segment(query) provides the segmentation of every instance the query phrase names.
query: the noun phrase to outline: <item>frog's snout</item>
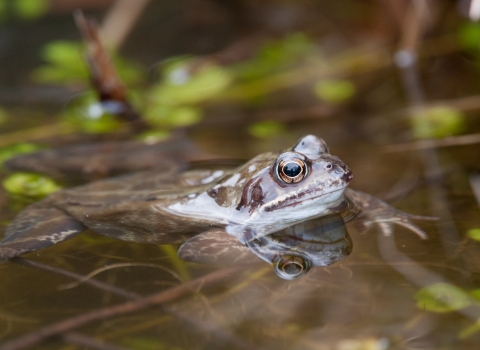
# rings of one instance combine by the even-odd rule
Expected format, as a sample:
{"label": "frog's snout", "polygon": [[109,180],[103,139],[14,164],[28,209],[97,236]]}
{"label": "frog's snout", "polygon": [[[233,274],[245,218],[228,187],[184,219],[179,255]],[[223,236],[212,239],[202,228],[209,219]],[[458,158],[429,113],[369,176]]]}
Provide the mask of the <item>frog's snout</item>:
{"label": "frog's snout", "polygon": [[348,168],[344,175],[345,180],[348,182],[350,182],[353,178],[353,174],[351,170],[349,169]]}
{"label": "frog's snout", "polygon": [[343,170],[343,174],[342,178],[348,183],[353,179],[353,174],[351,170],[346,166],[342,166],[341,169]]}

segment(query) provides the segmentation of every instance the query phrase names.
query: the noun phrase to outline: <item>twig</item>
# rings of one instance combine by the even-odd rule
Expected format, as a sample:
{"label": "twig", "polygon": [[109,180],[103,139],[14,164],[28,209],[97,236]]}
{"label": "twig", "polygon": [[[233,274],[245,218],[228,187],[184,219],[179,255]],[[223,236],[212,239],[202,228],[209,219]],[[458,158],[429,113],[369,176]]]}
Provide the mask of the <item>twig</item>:
{"label": "twig", "polygon": [[95,287],[114,294],[129,299],[139,299],[142,297],[135,293],[124,290],[125,289],[118,288],[109,284],[98,281],[94,279],[90,279],[86,281],[84,281],[85,276],[72,272],[62,269],[54,267],[31,260],[23,258],[17,257],[10,260],[12,262],[20,264],[26,266],[28,266],[47,271],[74,279],[82,283],[84,282]]}
{"label": "twig", "polygon": [[409,151],[416,150],[423,150],[435,148],[456,146],[460,146],[473,144],[480,143],[480,134],[471,134],[467,135],[463,135],[451,137],[435,140],[422,140],[386,146],[383,148],[383,152],[388,153]]}
{"label": "twig", "polygon": [[138,0],[134,1],[128,0],[117,0],[108,12],[106,17],[103,22],[102,27],[102,32],[107,40],[109,45],[113,48],[117,49],[121,46],[132,29],[132,28],[148,4],[150,0]]}
{"label": "twig", "polygon": [[210,286],[223,280],[232,274],[240,272],[245,267],[241,266],[235,266],[216,271],[209,274],[186,283],[152,295],[139,300],[131,301],[121,304],[84,313],[41,328],[33,332],[29,333],[7,342],[0,346],[0,350],[21,350],[38,344],[53,336],[59,335],[94,321],[138,311],[153,305],[161,304],[179,298],[204,286]]}
{"label": "twig", "polygon": [[[141,300],[142,296],[136,293],[125,290],[90,278],[68,271],[23,258],[19,257],[9,260],[13,262],[51,272],[71,278],[75,279],[79,283],[84,283],[94,287],[131,300]],[[199,320],[193,316],[165,305],[163,305],[162,309],[165,313],[176,316],[178,318],[194,326],[198,329],[205,333],[206,332],[213,334],[217,338],[235,345],[241,349],[249,349],[253,348],[252,344],[238,337],[230,331],[226,329],[219,329],[218,324]]]}
{"label": "twig", "polygon": [[127,89],[120,78],[108,51],[102,42],[98,25],[94,20],[86,18],[80,10],[74,11],[74,19],[85,43],[86,50],[86,59],[91,76],[92,84],[99,96],[100,102],[113,102],[117,104],[115,114],[117,116],[126,122],[136,131],[143,131],[148,129],[148,124],[140,116],[128,99]]}

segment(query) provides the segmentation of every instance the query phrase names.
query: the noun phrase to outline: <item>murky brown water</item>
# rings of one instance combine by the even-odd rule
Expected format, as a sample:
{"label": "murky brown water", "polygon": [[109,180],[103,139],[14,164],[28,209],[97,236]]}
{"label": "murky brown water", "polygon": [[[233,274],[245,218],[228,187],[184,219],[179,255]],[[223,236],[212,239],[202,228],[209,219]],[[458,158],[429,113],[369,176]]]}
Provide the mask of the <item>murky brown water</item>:
{"label": "murky brown water", "polygon": [[[397,226],[393,237],[384,237],[374,230],[360,235],[353,224],[347,224],[354,246],[351,256],[327,268],[315,267],[305,277],[292,281],[280,280],[267,263],[246,266],[164,304],[87,323],[73,330],[105,342],[133,349],[437,349],[472,349],[480,347],[480,329],[475,325],[480,317],[480,245],[466,233],[480,227],[479,210],[468,177],[479,170],[479,143],[434,149],[388,152],[387,146],[412,141],[407,108],[410,103],[399,72],[390,59],[402,40],[401,22],[408,11],[401,4],[389,15],[386,6],[373,1],[309,2],[232,2],[232,7],[204,0],[151,4],[123,48],[127,55],[148,65],[177,53],[213,53],[250,32],[270,36],[306,30],[326,57],[327,68],[321,77],[353,80],[358,92],[348,103],[330,106],[326,113],[314,109],[326,106],[311,93],[312,85],[318,78],[302,65],[288,70],[298,82],[265,85],[265,93],[248,102],[226,99],[205,105],[206,116],[200,123],[185,129],[185,135],[201,149],[222,156],[247,159],[263,151],[285,149],[300,136],[309,133],[323,137],[337,155],[354,171],[352,187],[378,196],[395,197],[394,206],[412,214],[440,216],[439,222],[418,222],[430,238],[422,240],[408,230]],[[175,257],[176,246],[165,247],[116,241],[88,232],[59,245],[24,256],[30,260],[85,276],[97,270],[92,279],[141,296],[152,295],[228,267],[185,263]],[[11,115],[0,127],[0,143],[13,132],[57,122],[51,111],[63,110],[70,89],[33,86],[27,78],[29,70],[39,64],[38,51],[49,40],[78,38],[68,14],[51,13],[31,23],[12,18],[0,25],[1,65],[0,103]],[[6,261],[0,265],[0,345],[46,326],[84,313],[125,303],[128,298],[87,283],[71,284],[76,280],[45,270]],[[478,84],[480,73],[473,54],[461,51],[454,36],[467,21],[459,16],[455,7],[445,0],[431,8],[434,19],[419,45],[422,93],[426,102],[442,100],[444,105],[465,113],[465,134],[478,133]],[[248,133],[248,124],[264,119],[284,121],[284,131],[263,140]],[[455,310],[425,305],[430,299],[421,296],[422,289],[440,283],[458,287],[436,297],[442,306],[468,300]],[[96,348],[92,345],[79,345],[70,332],[33,347],[40,349],[71,349]],[[98,137],[56,136],[38,140],[49,145],[94,141]],[[17,211],[2,189],[0,196],[0,219],[11,220]],[[23,133],[16,141],[28,141],[29,134]],[[471,104],[459,99],[473,95]],[[432,169],[432,158],[436,157],[438,168]],[[101,18],[104,8],[95,14]]]}

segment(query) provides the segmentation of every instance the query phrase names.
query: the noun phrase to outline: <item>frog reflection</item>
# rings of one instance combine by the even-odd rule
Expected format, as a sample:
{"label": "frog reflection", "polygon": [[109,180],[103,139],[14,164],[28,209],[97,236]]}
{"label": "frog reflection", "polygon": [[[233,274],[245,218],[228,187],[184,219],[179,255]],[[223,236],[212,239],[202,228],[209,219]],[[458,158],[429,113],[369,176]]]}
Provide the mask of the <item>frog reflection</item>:
{"label": "frog reflection", "polygon": [[250,230],[245,232],[245,245],[241,243],[223,230],[213,230],[190,239],[181,246],[178,253],[183,260],[195,262],[232,265],[237,264],[248,264],[256,261],[254,254],[263,260],[273,265],[274,269],[278,276],[285,279],[294,279],[304,275],[314,266],[328,266],[347,257],[352,252],[352,241],[345,227],[344,218],[340,215],[334,214],[301,222],[273,233],[261,236]]}

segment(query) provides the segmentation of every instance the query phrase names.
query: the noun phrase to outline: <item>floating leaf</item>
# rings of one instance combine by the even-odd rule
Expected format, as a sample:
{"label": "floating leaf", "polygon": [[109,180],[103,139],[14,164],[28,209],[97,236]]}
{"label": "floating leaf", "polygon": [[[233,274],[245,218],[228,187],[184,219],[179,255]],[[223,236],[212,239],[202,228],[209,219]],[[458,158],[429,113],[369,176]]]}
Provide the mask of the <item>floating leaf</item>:
{"label": "floating leaf", "polygon": [[252,60],[235,65],[233,69],[238,79],[245,81],[249,81],[265,77],[290,65],[296,62],[309,57],[314,51],[315,46],[305,33],[294,33],[280,40],[272,41],[261,47],[256,55]]}
{"label": "floating leaf", "polygon": [[170,132],[166,130],[153,130],[142,133],[138,138],[138,139],[144,141],[148,144],[153,143],[167,139],[170,135]]}
{"label": "floating leaf", "polygon": [[41,198],[46,196],[62,188],[53,181],[53,180],[45,176],[39,174],[18,172],[11,175],[3,180],[3,186],[7,192],[14,195],[30,197]]}
{"label": "floating leaf", "polygon": [[202,112],[200,109],[193,107],[174,107],[166,105],[156,105],[148,108],[145,113],[145,118],[153,125],[163,127],[179,127],[191,125],[196,123],[200,120],[202,116]]}
{"label": "floating leaf", "polygon": [[[43,83],[88,83],[90,74],[82,55],[83,44],[72,41],[54,41],[46,45],[42,50],[42,57],[47,64],[39,67],[33,71],[32,77],[36,82]],[[135,85],[144,80],[144,69],[137,64],[123,59],[112,53],[113,60],[119,74],[123,82],[129,86]]]}
{"label": "floating leaf", "polygon": [[117,114],[121,111],[122,105],[114,101],[101,103],[97,101],[94,93],[86,93],[85,95],[72,102],[68,107],[64,114],[66,121],[72,124],[76,127],[87,133],[91,133],[95,134],[100,133],[106,133],[114,131],[120,128],[122,124],[117,118]]}
{"label": "floating leaf", "polygon": [[436,312],[440,313],[458,310],[466,307],[470,305],[470,300],[467,294],[462,289],[450,284],[444,283],[439,283],[421,289],[415,293],[415,298],[417,301],[417,305],[420,309],[424,309],[428,311]]}
{"label": "floating leaf", "polygon": [[35,82],[44,83],[84,83],[88,81],[89,73],[81,55],[81,46],[79,42],[63,41],[55,41],[47,44],[42,50],[41,56],[48,64],[39,67],[33,71],[32,76]]}
{"label": "floating leaf", "polygon": [[477,289],[470,291],[470,295],[477,301],[480,301],[480,289]]}
{"label": "floating leaf", "polygon": [[21,18],[28,20],[37,18],[43,15],[48,11],[49,7],[49,0],[16,0],[12,2],[13,8],[16,14]]}
{"label": "floating leaf", "polygon": [[162,105],[169,105],[171,106],[183,104],[193,104],[214,98],[222,92],[231,83],[233,76],[225,69],[214,65],[204,66],[192,75],[190,74],[189,59],[168,64],[164,69],[165,80],[159,85],[152,90],[151,97],[155,104]]}
{"label": "floating leaf", "polygon": [[448,136],[458,134],[464,131],[466,127],[464,115],[461,111],[448,107],[439,106],[428,109],[416,114],[411,118],[411,122],[414,136],[419,139],[430,138],[439,138]]}
{"label": "floating leaf", "polygon": [[259,138],[270,138],[282,134],[286,132],[285,126],[281,123],[276,121],[262,121],[264,122],[259,122],[249,125],[248,132],[252,135]]}
{"label": "floating leaf", "polygon": [[480,241],[480,228],[474,228],[476,229],[471,229],[467,231],[467,235],[471,238],[475,240]]}
{"label": "floating leaf", "polygon": [[30,153],[34,152],[42,148],[37,145],[30,143],[18,143],[20,144],[16,144],[0,148],[0,166],[2,166],[5,161],[21,154]]}
{"label": "floating leaf", "polygon": [[322,80],[316,84],[314,90],[317,96],[321,99],[327,102],[332,103],[341,103],[347,100],[354,95],[356,91],[355,87],[353,83],[347,80]]}
{"label": "floating leaf", "polygon": [[463,48],[475,51],[478,51],[480,48],[480,24],[477,22],[468,22],[460,28],[458,35],[459,42]]}

